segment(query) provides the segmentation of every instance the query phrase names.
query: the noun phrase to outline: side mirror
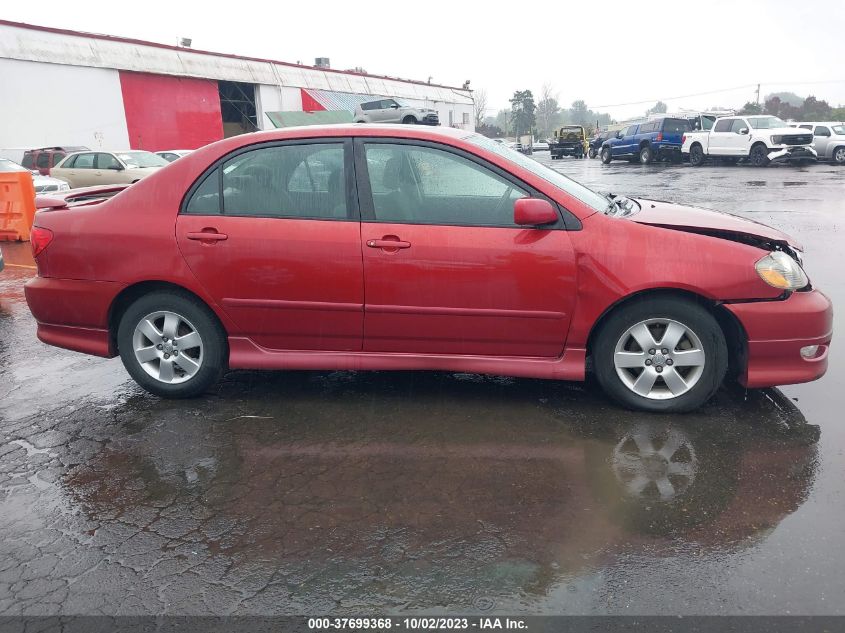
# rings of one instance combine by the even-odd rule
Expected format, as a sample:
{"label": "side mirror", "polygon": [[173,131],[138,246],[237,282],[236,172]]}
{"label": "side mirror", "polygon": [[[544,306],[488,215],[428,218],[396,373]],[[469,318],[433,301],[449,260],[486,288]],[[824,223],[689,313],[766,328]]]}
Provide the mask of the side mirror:
{"label": "side mirror", "polygon": [[742,128],[739,130],[739,134],[746,135],[750,132],[749,131],[748,128]]}
{"label": "side mirror", "polygon": [[623,138],[623,136],[622,131],[618,131],[615,136],[615,138],[619,139]]}
{"label": "side mirror", "polygon": [[399,105],[395,103],[391,105],[390,108],[394,109],[398,109],[399,107]]}
{"label": "side mirror", "polygon": [[558,221],[559,216],[556,210],[548,201],[537,198],[520,198],[515,201],[514,206],[514,223],[521,226],[531,226],[535,227],[554,223]]}

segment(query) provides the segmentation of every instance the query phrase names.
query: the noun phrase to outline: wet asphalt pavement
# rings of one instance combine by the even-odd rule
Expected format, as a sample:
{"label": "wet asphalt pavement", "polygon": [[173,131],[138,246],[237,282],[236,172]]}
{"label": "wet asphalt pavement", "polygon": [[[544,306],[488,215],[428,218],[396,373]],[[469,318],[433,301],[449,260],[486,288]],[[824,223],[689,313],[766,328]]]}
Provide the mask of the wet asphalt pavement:
{"label": "wet asphalt pavement", "polygon": [[[164,401],[144,393],[129,379],[118,359],[105,360],[48,347],[39,342],[21,290],[32,269],[11,264],[0,276],[0,614],[394,614],[414,612],[478,614],[844,614],[845,604],[845,348],[835,336],[828,375],[817,383],[753,392],[725,388],[701,411],[684,416],[652,416],[620,410],[590,386],[445,373],[231,372],[212,395],[192,401]],[[783,229],[804,242],[807,273],[840,306],[845,305],[842,267],[845,169],[822,165],[772,168],[602,165],[596,160],[549,160],[547,153],[536,158],[599,190],[669,200],[735,212]],[[26,246],[1,245],[10,263],[27,266]],[[845,332],[839,309],[834,328]]]}

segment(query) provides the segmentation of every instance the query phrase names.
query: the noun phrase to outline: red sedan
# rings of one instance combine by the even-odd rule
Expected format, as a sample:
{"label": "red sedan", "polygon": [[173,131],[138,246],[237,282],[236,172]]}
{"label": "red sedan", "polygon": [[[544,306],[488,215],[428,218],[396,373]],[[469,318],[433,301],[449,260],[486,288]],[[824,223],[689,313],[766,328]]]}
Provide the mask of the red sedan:
{"label": "red sedan", "polygon": [[120,355],[129,374],[148,391],[166,397],[197,396],[214,384],[225,369],[442,370],[582,381],[589,367],[608,394],[625,406],[655,411],[685,411],[705,403],[727,375],[751,388],[815,380],[825,373],[832,330],[832,307],[827,297],[813,287],[802,269],[800,247],[780,231],[733,216],[655,201],[603,196],[483,136],[461,131],[410,126],[347,125],[288,129],[229,138],[194,152],[109,199],[91,198],[83,204],[41,201],[31,240],[39,274],[26,285],[26,296],[43,342],[104,357]]}

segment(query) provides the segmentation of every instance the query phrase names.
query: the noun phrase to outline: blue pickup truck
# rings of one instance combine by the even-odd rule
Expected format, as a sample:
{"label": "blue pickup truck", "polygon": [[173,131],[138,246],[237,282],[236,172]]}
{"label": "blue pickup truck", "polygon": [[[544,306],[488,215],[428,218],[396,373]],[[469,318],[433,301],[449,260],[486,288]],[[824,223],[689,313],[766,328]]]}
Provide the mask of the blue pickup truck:
{"label": "blue pickup truck", "polygon": [[687,119],[666,117],[642,123],[630,125],[604,141],[600,153],[601,161],[606,164],[615,159],[626,159],[632,162],[638,161],[643,164],[649,164],[656,160],[669,160],[673,162],[680,162],[682,158],[681,150],[683,133],[691,129],[690,123]]}

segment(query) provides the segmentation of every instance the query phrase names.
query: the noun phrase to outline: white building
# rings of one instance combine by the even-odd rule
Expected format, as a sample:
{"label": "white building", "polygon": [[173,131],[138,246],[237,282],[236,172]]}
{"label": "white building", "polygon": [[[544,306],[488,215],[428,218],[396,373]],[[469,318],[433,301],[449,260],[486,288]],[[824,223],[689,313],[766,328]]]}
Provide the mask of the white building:
{"label": "white building", "polygon": [[437,109],[442,125],[474,130],[473,100],[471,90],[408,80],[217,53],[111,36],[29,25],[0,20],[0,148],[25,148],[45,146],[82,145],[92,148],[191,149],[233,134],[274,128],[267,112],[290,111],[352,110],[361,102],[388,96],[416,105]]}

